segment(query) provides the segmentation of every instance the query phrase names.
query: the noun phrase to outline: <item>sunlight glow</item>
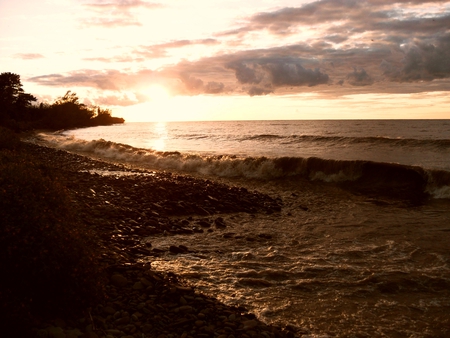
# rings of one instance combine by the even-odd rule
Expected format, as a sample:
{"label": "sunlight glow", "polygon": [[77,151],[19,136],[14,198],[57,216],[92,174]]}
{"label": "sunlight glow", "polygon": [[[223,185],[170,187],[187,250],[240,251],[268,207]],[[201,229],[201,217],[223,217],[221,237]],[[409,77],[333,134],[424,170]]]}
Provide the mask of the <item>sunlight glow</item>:
{"label": "sunlight glow", "polygon": [[164,86],[154,84],[140,91],[152,102],[159,102],[167,100],[170,96],[170,95],[168,91]]}
{"label": "sunlight glow", "polygon": [[155,136],[153,140],[150,144],[150,148],[155,150],[158,151],[164,151],[165,149],[165,142],[168,137],[168,134],[166,128],[166,123],[162,122],[159,122],[154,124],[154,128],[153,132]]}

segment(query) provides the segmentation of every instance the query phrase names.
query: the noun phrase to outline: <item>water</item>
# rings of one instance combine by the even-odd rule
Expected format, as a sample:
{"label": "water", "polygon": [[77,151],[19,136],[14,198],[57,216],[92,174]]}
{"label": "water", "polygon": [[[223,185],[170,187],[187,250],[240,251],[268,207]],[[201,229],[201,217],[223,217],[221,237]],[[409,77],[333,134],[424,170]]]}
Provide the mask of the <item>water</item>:
{"label": "water", "polygon": [[101,139],[129,145],[138,148],[160,151],[207,155],[235,155],[243,157],[259,156],[278,157],[284,156],[297,157],[316,157],[340,160],[368,160],[380,162],[392,162],[425,167],[432,169],[442,169],[450,171],[450,120],[391,120],[367,120],[355,121],[248,121],[131,123],[109,127],[97,127],[65,132],[64,135],[71,136],[86,140],[96,140]]}
{"label": "water", "polygon": [[[283,201],[282,212],[273,214],[241,214],[221,215],[228,227],[191,235],[159,236],[147,238],[156,249],[182,244],[189,248],[190,254],[149,258],[154,269],[176,272],[190,284],[226,303],[244,306],[265,322],[296,326],[300,337],[450,337],[450,228],[450,120],[438,121],[281,121],[133,123],[108,127],[101,127],[41,135],[42,140],[55,146],[86,154],[154,169],[162,169],[204,176],[264,192]],[[427,193],[429,198],[414,204],[403,203],[404,196],[395,194],[406,186],[408,194]],[[345,189],[351,184],[367,188],[364,192]]]}

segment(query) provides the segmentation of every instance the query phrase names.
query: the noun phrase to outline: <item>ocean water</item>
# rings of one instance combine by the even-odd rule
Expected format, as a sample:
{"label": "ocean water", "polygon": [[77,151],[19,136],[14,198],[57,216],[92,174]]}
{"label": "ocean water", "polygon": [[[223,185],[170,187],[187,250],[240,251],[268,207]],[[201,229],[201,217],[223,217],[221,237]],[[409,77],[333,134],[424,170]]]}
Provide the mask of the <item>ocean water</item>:
{"label": "ocean water", "polygon": [[[154,170],[165,170],[204,177],[261,191],[283,201],[282,211],[274,214],[241,214],[221,215],[228,227],[191,235],[157,236],[147,239],[155,249],[183,244],[191,250],[189,254],[148,258],[154,269],[175,272],[190,284],[228,304],[244,306],[265,322],[296,327],[300,337],[449,337],[450,330],[450,120],[365,120],[361,121],[250,121],[137,123],[39,134],[40,142],[71,151]],[[419,204],[415,198],[416,194],[421,196]],[[416,203],[404,203],[406,198]]]}

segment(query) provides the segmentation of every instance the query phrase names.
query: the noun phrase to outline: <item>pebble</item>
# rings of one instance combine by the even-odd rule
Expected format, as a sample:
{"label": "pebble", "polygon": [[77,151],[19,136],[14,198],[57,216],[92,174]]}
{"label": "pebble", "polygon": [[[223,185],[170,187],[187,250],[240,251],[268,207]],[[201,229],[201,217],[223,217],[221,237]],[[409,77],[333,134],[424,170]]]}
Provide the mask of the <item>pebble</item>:
{"label": "pebble", "polygon": [[121,287],[125,286],[128,282],[127,278],[122,275],[118,274],[111,276],[111,283],[116,286]]}
{"label": "pebble", "polygon": [[[42,338],[132,338],[140,337],[177,338],[208,338],[261,337],[278,338],[295,337],[292,331],[264,324],[242,309],[224,305],[215,299],[199,293],[194,289],[180,283],[174,275],[164,275],[151,270],[151,264],[139,263],[143,257],[157,256],[169,251],[175,254],[189,253],[189,248],[179,245],[172,248],[153,248],[149,240],[142,240],[156,234],[207,234],[203,228],[213,231],[222,231],[227,225],[222,215],[239,212],[260,213],[276,212],[281,209],[281,202],[265,194],[202,179],[162,172],[147,172],[135,169],[133,175],[93,175],[88,172],[93,169],[102,170],[133,171],[125,167],[93,160],[74,154],[39,147],[36,153],[42,161],[51,163],[62,172],[61,183],[67,182],[69,192],[80,213],[80,217],[95,227],[104,251],[103,259],[108,267],[109,281],[106,290],[108,298],[106,302],[87,311],[84,317],[69,321],[63,326],[56,326],[51,323],[42,323],[35,333]],[[268,236],[259,236],[257,240],[264,239]]]}

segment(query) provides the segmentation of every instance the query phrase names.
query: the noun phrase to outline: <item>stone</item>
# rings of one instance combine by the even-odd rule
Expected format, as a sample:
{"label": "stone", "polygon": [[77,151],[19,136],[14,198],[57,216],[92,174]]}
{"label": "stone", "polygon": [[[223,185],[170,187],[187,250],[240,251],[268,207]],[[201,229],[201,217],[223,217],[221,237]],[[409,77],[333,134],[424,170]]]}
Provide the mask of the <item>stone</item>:
{"label": "stone", "polygon": [[77,338],[83,336],[83,334],[80,330],[76,329],[71,329],[73,330],[68,330],[64,333],[66,333],[66,338]]}
{"label": "stone", "polygon": [[203,326],[205,322],[201,320],[197,320],[196,322],[195,320],[195,325],[198,327],[202,327]]}
{"label": "stone", "polygon": [[114,308],[111,306],[106,306],[103,308],[103,312],[106,314],[110,315],[114,315],[115,311],[116,312]]}
{"label": "stone", "polygon": [[185,306],[180,306],[178,309],[178,311],[183,312],[191,312],[193,311],[193,307],[188,305],[183,305]]}
{"label": "stone", "polygon": [[151,324],[147,323],[143,325],[142,326],[141,328],[142,332],[146,333],[150,332],[153,328],[153,326]]}
{"label": "stone", "polygon": [[141,290],[145,287],[144,286],[141,282],[138,282],[134,283],[134,284],[132,288],[135,290]]}
{"label": "stone", "polygon": [[127,285],[128,283],[128,279],[122,275],[118,274],[111,276],[111,283],[116,286],[119,287],[123,287]]}
{"label": "stone", "polygon": [[60,327],[50,326],[52,327],[47,328],[48,336],[50,338],[66,338],[66,334],[65,334],[63,329]]}
{"label": "stone", "polygon": [[48,338],[48,331],[45,329],[41,329],[36,332],[36,336],[39,338]]}
{"label": "stone", "polygon": [[256,327],[257,325],[258,327],[258,322],[255,320],[248,320],[241,323],[244,325],[243,329],[246,330],[252,329]]}
{"label": "stone", "polygon": [[176,246],[172,245],[169,247],[169,251],[172,253],[177,254],[181,254],[186,252],[187,251],[183,248],[179,246]]}
{"label": "stone", "polygon": [[147,279],[143,277],[140,280],[141,283],[146,287],[152,286],[152,283]]}
{"label": "stone", "polygon": [[187,305],[188,303],[185,298],[181,296],[179,301],[180,305]]}

